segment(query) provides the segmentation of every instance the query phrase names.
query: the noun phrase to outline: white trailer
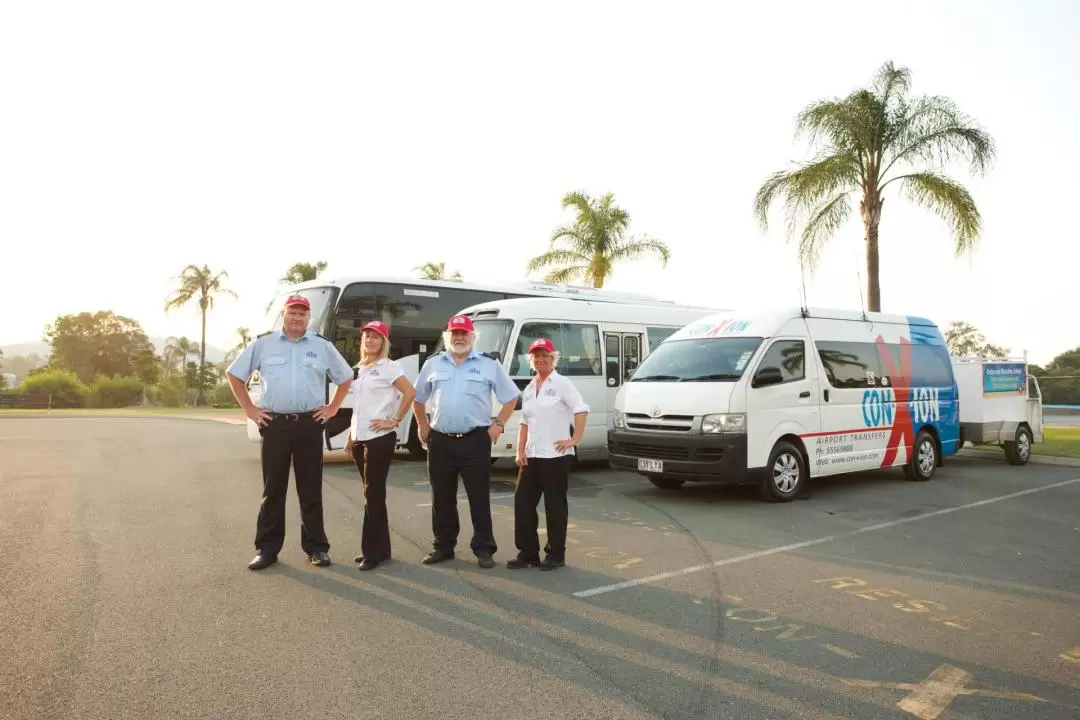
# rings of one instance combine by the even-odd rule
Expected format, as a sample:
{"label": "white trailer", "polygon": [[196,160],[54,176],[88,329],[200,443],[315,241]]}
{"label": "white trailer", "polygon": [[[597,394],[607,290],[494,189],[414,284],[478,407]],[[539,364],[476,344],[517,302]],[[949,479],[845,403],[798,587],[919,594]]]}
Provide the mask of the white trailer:
{"label": "white trailer", "polygon": [[977,357],[953,358],[959,395],[960,445],[967,443],[975,445],[995,444],[1003,447],[1009,464],[1025,465],[1030,458],[1032,443],[1044,442],[1042,396],[1037,380],[1028,374],[1026,358],[990,359]]}

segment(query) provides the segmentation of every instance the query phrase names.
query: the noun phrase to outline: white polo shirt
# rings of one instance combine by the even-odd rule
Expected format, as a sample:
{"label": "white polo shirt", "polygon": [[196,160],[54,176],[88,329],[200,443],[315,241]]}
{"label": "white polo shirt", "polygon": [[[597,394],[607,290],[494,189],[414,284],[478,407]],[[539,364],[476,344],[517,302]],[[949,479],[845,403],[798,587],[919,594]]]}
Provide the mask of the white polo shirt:
{"label": "white polo shirt", "polygon": [[555,441],[570,439],[575,422],[575,414],[589,411],[589,407],[571,381],[553,370],[537,391],[538,378],[534,378],[522,393],[522,423],[528,427],[528,434],[525,453],[526,457],[552,458],[574,454],[573,447],[561,452],[554,448]]}
{"label": "white polo shirt", "polygon": [[392,430],[372,430],[369,424],[374,420],[392,420],[400,405],[401,394],[392,384],[405,373],[396,361],[383,358],[370,365],[357,364],[358,374],[352,385],[353,393],[353,410],[351,424],[352,437],[356,441],[367,441],[394,431]]}

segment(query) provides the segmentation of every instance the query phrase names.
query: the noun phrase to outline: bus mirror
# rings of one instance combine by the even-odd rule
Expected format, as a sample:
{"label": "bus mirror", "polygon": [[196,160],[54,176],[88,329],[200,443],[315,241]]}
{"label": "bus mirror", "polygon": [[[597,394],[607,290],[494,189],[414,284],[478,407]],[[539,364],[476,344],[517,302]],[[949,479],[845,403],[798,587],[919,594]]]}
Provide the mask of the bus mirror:
{"label": "bus mirror", "polygon": [[753,387],[762,387],[783,383],[783,377],[780,369],[776,367],[769,366],[760,368],[754,378]]}

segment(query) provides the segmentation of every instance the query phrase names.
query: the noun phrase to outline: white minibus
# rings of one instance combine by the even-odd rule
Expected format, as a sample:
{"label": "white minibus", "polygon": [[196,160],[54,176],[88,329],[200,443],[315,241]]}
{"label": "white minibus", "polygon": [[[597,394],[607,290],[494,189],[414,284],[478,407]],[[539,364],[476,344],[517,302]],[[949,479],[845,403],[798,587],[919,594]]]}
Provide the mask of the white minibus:
{"label": "white minibus", "polygon": [[[551,339],[560,355],[556,370],[572,381],[590,407],[585,433],[577,449],[578,460],[607,458],[607,429],[616,394],[638,366],[664,339],[685,325],[713,313],[715,309],[646,301],[603,302],[548,298],[528,298],[487,302],[466,308],[461,312],[472,317],[478,336],[475,349],[499,359],[521,390],[533,379],[527,352],[532,341],[542,336]],[[504,435],[492,450],[493,459],[515,457],[519,412],[515,412],[506,426]]]}
{"label": "white minibus", "polygon": [[720,313],[690,324],[672,335],[650,354],[618,394],[608,437],[610,466],[642,474],[658,487],[672,489],[693,480],[756,484],[765,500],[784,502],[795,498],[809,477],[902,466],[910,479],[926,481],[959,445],[958,390],[943,334],[932,321],[918,317],[837,310],[797,309],[774,312]]}

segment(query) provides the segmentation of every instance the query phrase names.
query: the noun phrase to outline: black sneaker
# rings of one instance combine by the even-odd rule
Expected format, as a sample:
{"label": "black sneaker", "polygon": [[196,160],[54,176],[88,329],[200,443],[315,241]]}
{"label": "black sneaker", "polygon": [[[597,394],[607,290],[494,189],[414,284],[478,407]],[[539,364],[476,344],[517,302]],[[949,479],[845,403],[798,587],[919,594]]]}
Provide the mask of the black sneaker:
{"label": "black sneaker", "polygon": [[492,554],[484,552],[477,553],[478,563],[481,568],[487,569],[494,568],[496,564],[493,558]]}
{"label": "black sneaker", "polygon": [[454,558],[454,553],[447,553],[437,550],[433,550],[424,557],[421,562],[426,565],[430,565],[450,560]]}
{"label": "black sneaker", "polygon": [[565,560],[561,558],[546,557],[539,565],[540,570],[548,571],[565,566]]}
{"label": "black sneaker", "polygon": [[541,564],[539,558],[524,558],[518,557],[507,562],[506,567],[509,569],[521,569],[533,567],[537,567]]}

